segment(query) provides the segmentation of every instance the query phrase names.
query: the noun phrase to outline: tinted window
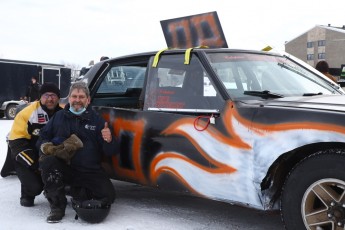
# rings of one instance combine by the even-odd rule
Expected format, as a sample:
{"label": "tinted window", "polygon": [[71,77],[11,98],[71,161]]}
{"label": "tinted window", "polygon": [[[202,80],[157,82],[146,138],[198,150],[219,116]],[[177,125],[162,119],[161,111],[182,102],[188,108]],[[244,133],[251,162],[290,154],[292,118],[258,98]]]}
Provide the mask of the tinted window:
{"label": "tinted window", "polygon": [[219,110],[223,104],[223,100],[217,91],[209,75],[205,70],[196,56],[192,56],[190,64],[186,65],[184,63],[184,55],[166,55],[161,57],[159,62],[157,68],[151,68],[148,77],[148,84],[146,90],[145,105],[144,109],[155,110],[173,109],[183,111],[210,110]]}
{"label": "tinted window", "polygon": [[129,90],[137,88],[142,88],[144,83],[144,79],[146,67],[128,66],[116,66],[111,68],[110,68],[96,93],[125,93]]}

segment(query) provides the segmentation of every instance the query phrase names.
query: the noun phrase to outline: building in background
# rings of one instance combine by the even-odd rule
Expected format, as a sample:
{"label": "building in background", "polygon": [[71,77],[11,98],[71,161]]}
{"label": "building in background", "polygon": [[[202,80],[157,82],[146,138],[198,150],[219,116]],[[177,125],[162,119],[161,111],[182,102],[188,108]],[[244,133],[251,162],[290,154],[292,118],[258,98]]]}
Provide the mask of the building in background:
{"label": "building in background", "polygon": [[321,25],[317,25],[311,29],[307,31],[301,35],[285,43],[285,51],[297,57],[315,68],[316,63],[321,60],[325,60],[328,62],[330,69],[330,73],[336,77],[340,78],[342,66],[345,65],[345,24],[341,27],[335,27],[328,24],[327,26]]}

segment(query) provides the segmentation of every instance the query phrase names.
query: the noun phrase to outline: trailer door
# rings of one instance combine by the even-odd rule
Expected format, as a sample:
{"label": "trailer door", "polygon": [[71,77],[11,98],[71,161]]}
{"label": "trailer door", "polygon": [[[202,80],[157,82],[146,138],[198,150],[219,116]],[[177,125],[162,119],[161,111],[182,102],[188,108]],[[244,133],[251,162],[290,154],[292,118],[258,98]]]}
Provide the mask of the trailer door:
{"label": "trailer door", "polygon": [[61,82],[60,78],[61,76],[60,72],[60,68],[43,67],[42,70],[42,84],[46,82],[51,82],[55,83],[58,87],[60,90],[61,86]]}

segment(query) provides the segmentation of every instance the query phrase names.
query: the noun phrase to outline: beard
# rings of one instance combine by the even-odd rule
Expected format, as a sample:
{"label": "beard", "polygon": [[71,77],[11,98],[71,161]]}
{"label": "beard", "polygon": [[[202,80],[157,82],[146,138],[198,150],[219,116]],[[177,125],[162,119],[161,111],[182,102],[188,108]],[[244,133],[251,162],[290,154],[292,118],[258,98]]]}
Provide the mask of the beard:
{"label": "beard", "polygon": [[83,110],[85,108],[86,110],[86,108],[85,104],[76,102],[75,102],[71,104],[71,108],[72,107],[74,111],[78,112]]}

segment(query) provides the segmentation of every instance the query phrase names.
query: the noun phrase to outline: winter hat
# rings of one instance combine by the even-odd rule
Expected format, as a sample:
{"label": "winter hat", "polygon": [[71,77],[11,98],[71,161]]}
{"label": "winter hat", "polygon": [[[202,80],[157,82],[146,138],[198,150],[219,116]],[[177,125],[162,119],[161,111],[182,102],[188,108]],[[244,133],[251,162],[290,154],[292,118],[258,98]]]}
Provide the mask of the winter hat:
{"label": "winter hat", "polygon": [[51,92],[55,93],[60,99],[60,91],[58,87],[53,83],[49,82],[47,82],[43,84],[40,89],[40,95],[42,95],[47,92]]}

